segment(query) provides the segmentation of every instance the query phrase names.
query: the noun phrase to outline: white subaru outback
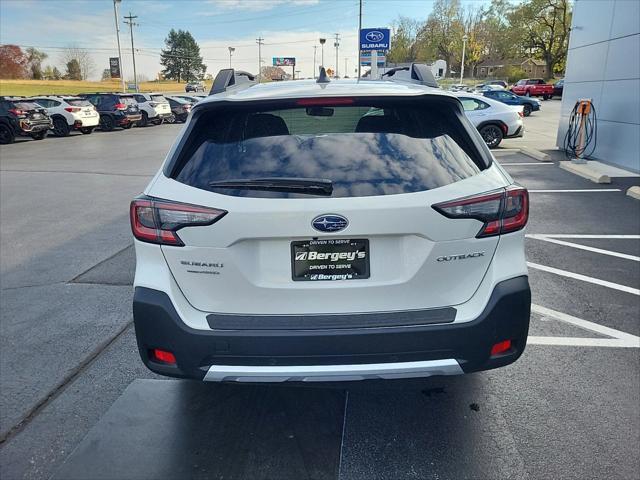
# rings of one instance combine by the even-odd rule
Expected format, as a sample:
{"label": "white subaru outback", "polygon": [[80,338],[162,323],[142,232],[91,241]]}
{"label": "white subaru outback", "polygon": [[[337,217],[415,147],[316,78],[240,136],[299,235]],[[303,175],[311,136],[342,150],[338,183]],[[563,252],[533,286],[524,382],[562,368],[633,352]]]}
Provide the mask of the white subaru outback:
{"label": "white subaru outback", "polygon": [[133,311],[140,356],[151,370],[164,375],[215,381],[263,382],[386,379],[459,374],[498,367],[514,362],[525,349],[529,323],[530,293],[523,246],[524,228],[528,218],[528,193],[498,165],[475,128],[468,122],[459,99],[432,86],[435,82],[421,65],[411,66],[406,79],[329,81],[322,71],[319,80],[256,84],[248,73],[223,70],[215,80],[211,95],[194,106],[188,123],[170,151],[163,166],[141,196],[132,201],[130,212],[137,262]]}

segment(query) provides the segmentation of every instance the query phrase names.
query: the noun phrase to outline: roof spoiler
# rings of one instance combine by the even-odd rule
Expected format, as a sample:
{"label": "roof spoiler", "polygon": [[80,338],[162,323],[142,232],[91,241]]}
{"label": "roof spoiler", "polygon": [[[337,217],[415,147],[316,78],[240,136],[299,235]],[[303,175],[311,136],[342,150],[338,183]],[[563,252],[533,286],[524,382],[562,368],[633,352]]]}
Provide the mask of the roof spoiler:
{"label": "roof spoiler", "polygon": [[221,69],[216,76],[213,82],[209,95],[213,95],[227,91],[230,87],[249,87],[257,83],[254,75],[245,71],[235,70],[232,68],[227,69]]}
{"label": "roof spoiler", "polygon": [[397,81],[401,81],[415,83],[435,88],[440,88],[429,66],[423,63],[412,63],[410,66],[400,67],[390,69],[382,75],[383,80]]}

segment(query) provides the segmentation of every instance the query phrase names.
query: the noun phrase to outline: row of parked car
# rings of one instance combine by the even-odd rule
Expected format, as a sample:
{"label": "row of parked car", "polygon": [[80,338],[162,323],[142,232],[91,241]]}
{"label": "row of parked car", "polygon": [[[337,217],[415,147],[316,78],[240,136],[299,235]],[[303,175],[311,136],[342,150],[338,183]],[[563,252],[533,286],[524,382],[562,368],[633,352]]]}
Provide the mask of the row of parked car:
{"label": "row of parked car", "polygon": [[30,97],[0,97],[0,144],[8,144],[13,142],[17,136],[27,136],[37,140],[43,140],[50,130],[55,136],[68,136],[74,129],[84,134],[91,134],[95,128],[99,128],[104,131],[111,131],[117,128],[129,129],[135,125],[141,126],[156,125],[167,123],[184,122],[190,112],[192,106],[205,95],[182,95],[168,96],[158,93],[108,93],[100,92],[74,95],[46,95]]}

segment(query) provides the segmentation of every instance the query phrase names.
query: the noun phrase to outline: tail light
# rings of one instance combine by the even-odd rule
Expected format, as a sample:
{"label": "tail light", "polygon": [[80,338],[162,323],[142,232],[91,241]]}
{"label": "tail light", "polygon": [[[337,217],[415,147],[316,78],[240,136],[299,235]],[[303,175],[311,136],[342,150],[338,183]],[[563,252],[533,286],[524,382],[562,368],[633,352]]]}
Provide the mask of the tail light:
{"label": "tail light", "polygon": [[127,105],[123,103],[119,103],[115,104],[115,109],[118,110],[125,110],[127,109]]}
{"label": "tail light", "polygon": [[64,110],[67,110],[65,111],[73,113],[81,111],[81,108],[79,107],[65,107]]}
{"label": "tail light", "polygon": [[18,117],[22,117],[26,115],[27,113],[27,112],[20,109],[9,109],[8,111]]}
{"label": "tail light", "polygon": [[485,223],[475,238],[487,237],[513,232],[524,228],[528,220],[529,201],[528,192],[525,188],[518,186],[511,186],[504,189],[488,193],[433,205],[434,209],[448,218],[459,219],[475,219]]}
{"label": "tail light", "polygon": [[516,113],[518,113],[519,117],[523,118],[524,116],[524,114],[522,110],[520,110]]}
{"label": "tail light", "polygon": [[191,108],[191,105],[189,104],[183,106],[183,110],[186,112],[190,112]]}
{"label": "tail light", "polygon": [[133,235],[139,240],[145,242],[166,245],[185,246],[176,233],[180,228],[195,226],[205,226],[210,225],[221,219],[227,212],[222,210],[143,197],[131,201],[130,212],[130,218]]}

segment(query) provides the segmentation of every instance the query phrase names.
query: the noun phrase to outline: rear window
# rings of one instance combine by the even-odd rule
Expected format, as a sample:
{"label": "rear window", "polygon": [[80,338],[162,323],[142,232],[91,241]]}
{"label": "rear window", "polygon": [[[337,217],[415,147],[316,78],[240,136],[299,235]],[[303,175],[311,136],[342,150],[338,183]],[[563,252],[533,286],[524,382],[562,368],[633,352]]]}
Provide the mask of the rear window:
{"label": "rear window", "polygon": [[163,103],[167,103],[167,101],[163,95],[150,95],[151,100],[156,102]]}
{"label": "rear window", "polygon": [[121,103],[128,105],[137,105],[137,103],[133,96],[120,96],[119,99]]}
{"label": "rear window", "polygon": [[43,108],[42,106],[36,103],[32,102],[10,102],[12,103],[14,108],[16,109],[23,110],[38,110]]}
{"label": "rear window", "polygon": [[65,99],[65,100],[69,105],[81,107],[92,106],[92,104],[88,101],[84,99]]}
{"label": "rear window", "polygon": [[433,189],[478,174],[484,164],[468,135],[459,113],[451,101],[439,102],[430,109],[414,101],[396,105],[383,101],[361,105],[317,106],[293,106],[288,108],[266,109],[219,110],[204,112],[198,117],[181,155],[176,161],[170,176],[178,181],[194,187],[234,196],[281,198],[301,198],[314,196],[297,193],[211,187],[210,183],[232,180],[253,180],[269,178],[325,179],[333,183],[332,197],[355,197],[409,193]]}

